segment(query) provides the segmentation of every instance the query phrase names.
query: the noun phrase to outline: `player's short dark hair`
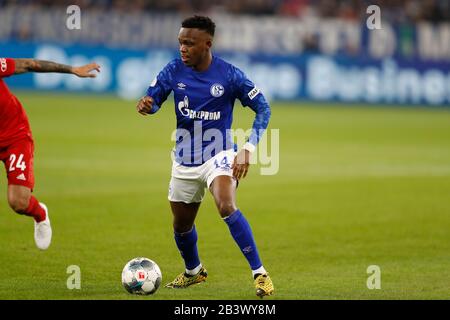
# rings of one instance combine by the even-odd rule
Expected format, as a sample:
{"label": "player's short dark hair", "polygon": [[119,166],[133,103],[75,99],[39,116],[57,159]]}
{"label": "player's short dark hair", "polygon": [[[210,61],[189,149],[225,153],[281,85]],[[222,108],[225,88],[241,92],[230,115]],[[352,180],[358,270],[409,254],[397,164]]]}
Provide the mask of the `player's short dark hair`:
{"label": "player's short dark hair", "polygon": [[194,15],[194,16],[184,19],[181,24],[183,28],[196,28],[205,31],[212,36],[214,36],[215,30],[215,24],[209,17],[203,16]]}

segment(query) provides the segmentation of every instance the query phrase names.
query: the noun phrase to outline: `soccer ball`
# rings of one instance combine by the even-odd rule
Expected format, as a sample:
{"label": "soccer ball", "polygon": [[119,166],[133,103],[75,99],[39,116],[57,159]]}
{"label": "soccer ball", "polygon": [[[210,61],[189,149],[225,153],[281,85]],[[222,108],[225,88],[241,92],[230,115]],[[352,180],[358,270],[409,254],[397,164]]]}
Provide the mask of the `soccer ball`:
{"label": "soccer ball", "polygon": [[126,264],[122,272],[122,283],[124,287],[129,293],[141,295],[147,295],[155,293],[159,287],[161,283],[162,279],[162,274],[158,265],[153,261],[148,258],[141,257],[133,259]]}

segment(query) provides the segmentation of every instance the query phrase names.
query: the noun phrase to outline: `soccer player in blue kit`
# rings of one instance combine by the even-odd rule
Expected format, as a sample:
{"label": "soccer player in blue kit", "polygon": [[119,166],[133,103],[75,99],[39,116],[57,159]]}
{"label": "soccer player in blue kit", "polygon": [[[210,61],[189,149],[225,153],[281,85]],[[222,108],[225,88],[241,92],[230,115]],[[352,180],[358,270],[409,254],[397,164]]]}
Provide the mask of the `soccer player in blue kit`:
{"label": "soccer player in blue kit", "polygon": [[[269,105],[263,95],[241,70],[212,54],[211,50],[216,25],[209,17],[195,16],[183,20],[178,37],[181,59],[175,59],[168,63],[153,81],[147,91],[146,95],[139,100],[137,110],[141,115],[153,114],[157,112],[170,93],[174,92],[175,109],[177,121],[176,142],[168,197],[173,215],[173,224],[175,241],[185,263],[186,270],[165,286],[172,288],[183,288],[205,281],[207,277],[206,269],[201,264],[197,248],[197,233],[194,222],[206,188],[210,190],[220,214],[228,226],[232,236],[247,260],[251,268],[257,296],[262,297],[273,294],[274,288],[272,281],[262,264],[249,223],[236,205],[235,196],[238,181],[246,176],[249,167],[250,157],[268,124],[271,113]],[[256,114],[251,135],[238,154],[230,133],[234,103],[236,97],[245,106],[249,106]]]}

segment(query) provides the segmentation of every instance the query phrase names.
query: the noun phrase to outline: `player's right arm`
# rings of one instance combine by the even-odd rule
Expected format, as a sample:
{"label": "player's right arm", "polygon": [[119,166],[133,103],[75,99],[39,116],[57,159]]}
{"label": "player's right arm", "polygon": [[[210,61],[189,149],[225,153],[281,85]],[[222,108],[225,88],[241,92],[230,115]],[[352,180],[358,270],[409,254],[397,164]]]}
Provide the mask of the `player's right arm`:
{"label": "player's right arm", "polygon": [[137,108],[138,113],[145,116],[146,115],[151,113],[153,106],[154,101],[152,97],[148,96],[144,96],[138,101]]}
{"label": "player's right arm", "polygon": [[174,75],[176,71],[177,65],[177,60],[173,60],[164,67],[164,68],[151,83],[147,90],[146,95],[139,100],[136,108],[138,112],[142,115],[154,114],[159,110],[162,104],[167,98],[172,90],[172,83]]}
{"label": "player's right arm", "polygon": [[79,77],[83,78],[88,77],[92,78],[97,76],[92,71],[97,70],[95,71],[100,72],[100,67],[97,63],[92,63],[79,67],[75,67],[68,65],[61,64],[50,61],[31,59],[13,59],[15,64],[15,69],[14,74],[21,74],[29,72],[39,72],[46,73],[50,72],[57,73],[64,73],[77,75]]}

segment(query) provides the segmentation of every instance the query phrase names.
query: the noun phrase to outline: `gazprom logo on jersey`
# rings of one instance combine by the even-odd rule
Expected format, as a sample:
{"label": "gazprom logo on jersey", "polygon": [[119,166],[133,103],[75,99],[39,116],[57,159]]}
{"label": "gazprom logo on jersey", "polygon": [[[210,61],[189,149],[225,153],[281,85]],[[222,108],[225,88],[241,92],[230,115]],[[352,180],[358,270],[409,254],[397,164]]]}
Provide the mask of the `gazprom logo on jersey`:
{"label": "gazprom logo on jersey", "polygon": [[189,117],[190,119],[211,120],[219,120],[221,116],[220,111],[214,112],[202,111],[198,111],[190,109],[189,108],[189,100],[187,96],[185,96],[183,101],[178,102],[178,109],[181,114],[186,117]]}

